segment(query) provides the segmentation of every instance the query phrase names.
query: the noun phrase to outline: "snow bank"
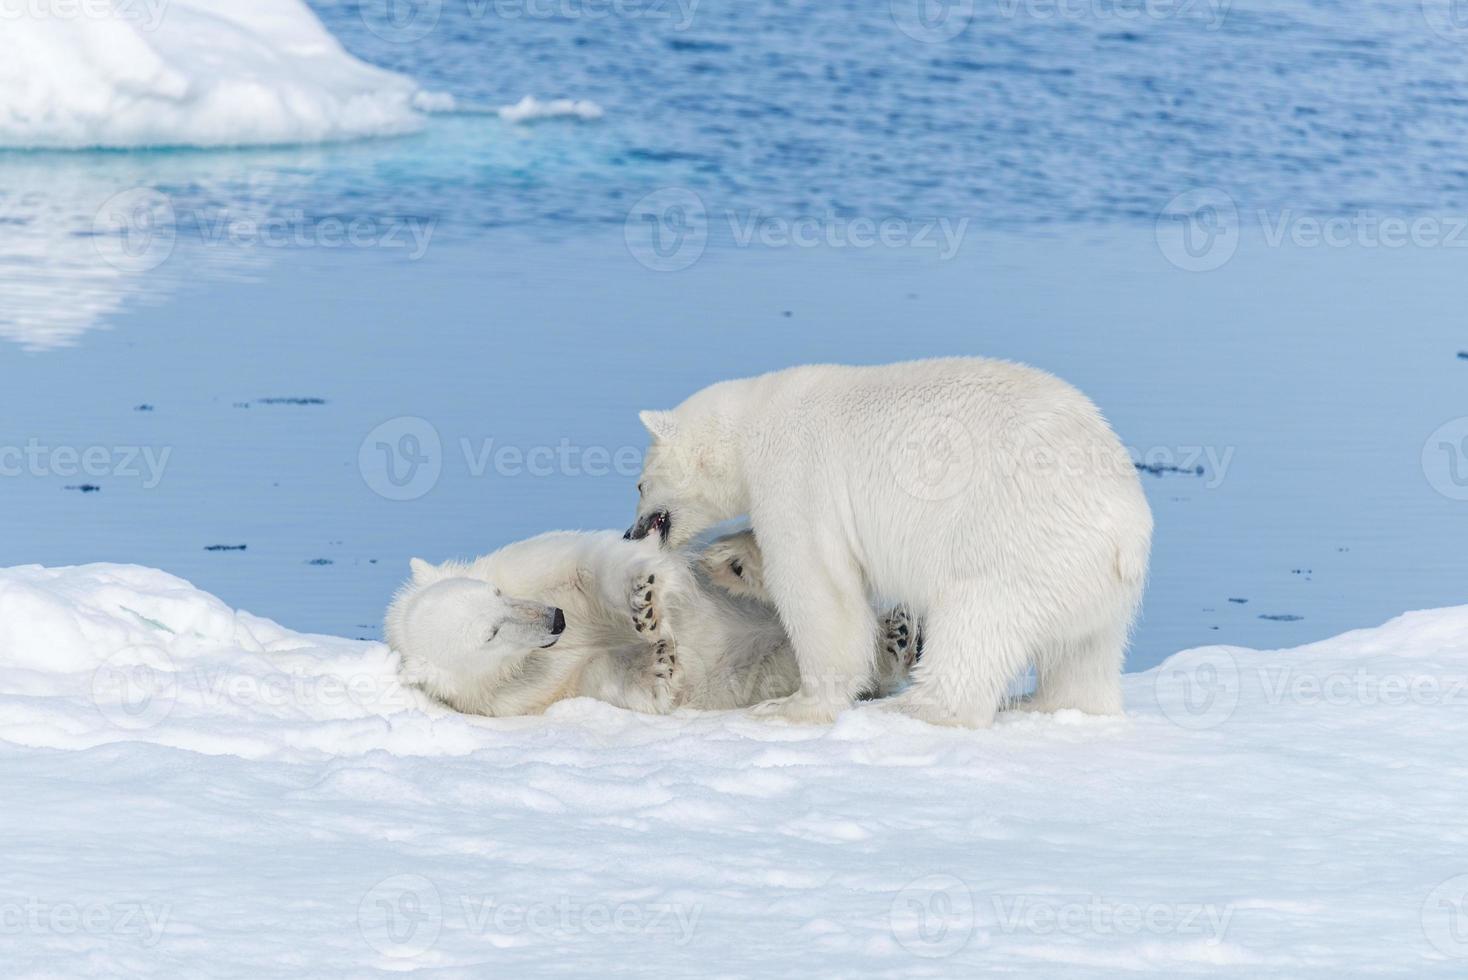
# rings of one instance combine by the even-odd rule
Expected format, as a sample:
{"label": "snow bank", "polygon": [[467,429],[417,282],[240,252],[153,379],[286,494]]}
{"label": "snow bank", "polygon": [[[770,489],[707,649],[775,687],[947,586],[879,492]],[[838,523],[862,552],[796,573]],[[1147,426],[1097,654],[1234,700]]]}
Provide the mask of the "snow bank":
{"label": "snow bank", "polygon": [[826,729],[767,726],[736,713],[647,718],[588,701],[565,702],[545,717],[496,720],[458,716],[397,685],[392,654],[380,644],[301,634],[231,608],[164,572],[125,566],[0,569],[0,773],[5,861],[0,864],[0,958],[11,975],[88,973],[228,976],[437,968],[450,975],[611,974],[637,969],[664,975],[765,973],[770,962],[803,974],[1115,976],[1122,974],[1330,977],[1371,974],[1462,976],[1468,951],[1463,747],[1468,739],[1468,607],[1421,613],[1298,649],[1267,653],[1219,646],[1180,653],[1152,672],[1127,676],[1127,718],[1007,715],[988,732],[940,730],[863,707]]}
{"label": "snow bank", "polygon": [[322,141],[408,132],[420,125],[419,108],[444,108],[443,97],[425,94],[407,77],[370,66],[347,53],[302,0],[79,0],[43,3],[0,0],[0,146],[38,148],[242,145]]}

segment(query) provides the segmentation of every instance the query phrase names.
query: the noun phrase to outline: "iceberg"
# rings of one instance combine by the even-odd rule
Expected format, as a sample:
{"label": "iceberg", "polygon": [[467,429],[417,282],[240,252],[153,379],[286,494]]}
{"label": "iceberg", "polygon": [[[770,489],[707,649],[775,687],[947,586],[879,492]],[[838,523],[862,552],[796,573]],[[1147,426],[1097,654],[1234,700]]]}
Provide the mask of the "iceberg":
{"label": "iceberg", "polygon": [[422,126],[423,112],[442,110],[452,102],[445,95],[425,92],[408,77],[367,64],[348,53],[302,0],[150,0],[31,4],[17,10],[17,0],[0,0],[0,147],[34,149],[209,147],[319,142],[408,133]]}

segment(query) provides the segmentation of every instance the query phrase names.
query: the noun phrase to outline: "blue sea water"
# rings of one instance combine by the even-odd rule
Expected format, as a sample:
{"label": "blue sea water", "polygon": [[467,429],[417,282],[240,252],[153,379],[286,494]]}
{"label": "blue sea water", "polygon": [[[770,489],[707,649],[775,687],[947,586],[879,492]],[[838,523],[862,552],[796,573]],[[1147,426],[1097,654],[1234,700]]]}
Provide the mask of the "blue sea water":
{"label": "blue sea water", "polygon": [[[1468,238],[1468,31],[1431,0],[1420,3],[913,3],[323,1],[314,6],[351,51],[455,96],[461,111],[432,116],[420,135],[323,147],[87,153],[0,153],[0,443],[39,460],[3,477],[3,564],[132,561],[173,570],[232,603],[303,629],[371,637],[409,556],[466,556],[551,527],[623,527],[633,508],[639,408],[668,406],[712,380],[822,359],[866,363],[957,352],[1020,358],[1068,377],[1100,403],[1142,463],[1158,523],[1153,579],[1130,664],[1137,669],[1199,642],[1286,646],[1463,598],[1468,509],[1468,331],[1460,315]],[[603,120],[510,126],[488,111],[526,95],[595,99]],[[98,233],[98,215],[147,215],[118,237]]]}

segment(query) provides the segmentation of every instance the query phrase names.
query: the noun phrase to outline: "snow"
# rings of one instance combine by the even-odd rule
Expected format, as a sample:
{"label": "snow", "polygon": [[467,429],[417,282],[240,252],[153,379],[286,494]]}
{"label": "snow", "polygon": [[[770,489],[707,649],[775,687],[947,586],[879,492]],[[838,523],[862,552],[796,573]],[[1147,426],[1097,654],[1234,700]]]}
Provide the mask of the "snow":
{"label": "snow", "polygon": [[420,110],[442,110],[452,103],[444,95],[423,92],[410,78],[368,65],[347,53],[302,0],[58,0],[42,3],[0,0],[0,146],[30,148],[217,146],[311,142],[405,133],[421,126]]}
{"label": "snow", "polygon": [[500,107],[497,112],[501,119],[512,124],[519,124],[550,119],[569,118],[581,121],[592,121],[600,119],[604,113],[600,105],[590,100],[557,99],[542,101],[530,95],[526,95],[517,103]]}
{"label": "snow", "polygon": [[440,969],[445,975],[759,974],[929,976],[1023,973],[1046,977],[1462,975],[1468,960],[1468,834],[1463,821],[1468,719],[1468,607],[1407,614],[1384,625],[1287,651],[1197,648],[1126,680],[1126,718],[1006,714],[991,731],[940,730],[863,707],[820,729],[761,724],[739,713],[644,717],[590,701],[564,702],[543,718],[460,717],[396,683],[394,656],[382,644],[298,633],[230,606],[161,571],[122,565],[0,569],[0,957],[8,974],[260,975]]}

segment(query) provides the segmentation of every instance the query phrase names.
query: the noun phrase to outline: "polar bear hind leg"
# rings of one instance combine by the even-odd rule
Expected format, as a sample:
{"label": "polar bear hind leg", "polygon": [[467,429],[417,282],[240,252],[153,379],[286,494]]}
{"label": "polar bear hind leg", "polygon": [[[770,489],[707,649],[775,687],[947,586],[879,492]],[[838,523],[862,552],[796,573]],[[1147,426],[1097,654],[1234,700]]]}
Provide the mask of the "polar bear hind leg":
{"label": "polar bear hind leg", "polygon": [[913,682],[905,692],[878,705],[934,724],[978,728],[989,727],[1005,702],[1011,683],[1028,666],[1039,638],[1024,615],[1024,608],[988,582],[950,586],[929,606],[924,622],[924,644],[922,658],[913,669]]}
{"label": "polar bear hind leg", "polygon": [[1014,707],[1020,710],[1048,713],[1066,709],[1075,709],[1089,714],[1110,715],[1122,713],[1121,671],[1130,623],[1122,621],[1077,636],[1065,638],[1047,645],[1035,659],[1037,685],[1034,694],[1019,701]]}

